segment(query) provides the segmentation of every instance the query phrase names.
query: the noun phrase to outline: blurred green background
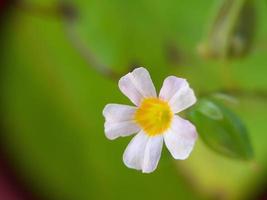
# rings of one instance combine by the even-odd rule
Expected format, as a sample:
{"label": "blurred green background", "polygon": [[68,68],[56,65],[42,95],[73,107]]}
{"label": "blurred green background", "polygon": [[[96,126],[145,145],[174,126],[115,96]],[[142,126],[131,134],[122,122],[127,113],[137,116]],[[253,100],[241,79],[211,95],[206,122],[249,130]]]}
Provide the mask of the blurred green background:
{"label": "blurred green background", "polygon": [[[0,40],[2,49],[0,58],[1,68],[1,121],[2,125],[1,142],[18,173],[27,185],[46,199],[71,200],[105,199],[254,199],[266,188],[267,156],[267,103],[267,59],[267,3],[262,0],[254,0],[255,12],[255,31],[249,53],[242,57],[235,57],[227,61],[219,59],[203,59],[197,52],[197,48],[205,36],[205,31],[213,15],[215,0],[190,1],[186,0],[137,0],[133,1],[117,0],[78,0],[67,2],[52,0],[28,0],[12,6],[2,20]],[[231,107],[242,119],[248,128],[255,155],[254,161],[241,161],[228,158],[213,152],[199,139],[189,159],[185,161],[175,161],[165,148],[158,168],[154,173],[148,175],[126,168],[122,161],[122,155],[130,137],[110,141],[104,137],[102,109],[108,103],[118,103],[131,104],[119,91],[116,78],[108,77],[94,69],[98,64],[88,62],[81,51],[84,46],[103,64],[118,73],[128,72],[132,67],[143,66],[148,69],[158,90],[166,76],[173,74],[187,79],[198,95],[220,91],[231,91],[237,102]],[[59,4],[68,6],[66,17],[58,16],[53,10]]]}

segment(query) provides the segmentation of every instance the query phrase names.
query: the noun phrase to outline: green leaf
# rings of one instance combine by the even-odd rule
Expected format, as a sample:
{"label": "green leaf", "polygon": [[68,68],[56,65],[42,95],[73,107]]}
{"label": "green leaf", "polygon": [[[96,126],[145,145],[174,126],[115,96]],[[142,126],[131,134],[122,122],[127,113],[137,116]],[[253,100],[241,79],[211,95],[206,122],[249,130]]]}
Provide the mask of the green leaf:
{"label": "green leaf", "polygon": [[215,151],[229,157],[239,159],[248,160],[253,157],[253,152],[246,127],[241,120],[236,114],[226,107],[221,103],[215,100],[207,99],[201,99],[194,108],[190,111],[190,118],[196,126],[200,136],[207,145],[208,146]]}

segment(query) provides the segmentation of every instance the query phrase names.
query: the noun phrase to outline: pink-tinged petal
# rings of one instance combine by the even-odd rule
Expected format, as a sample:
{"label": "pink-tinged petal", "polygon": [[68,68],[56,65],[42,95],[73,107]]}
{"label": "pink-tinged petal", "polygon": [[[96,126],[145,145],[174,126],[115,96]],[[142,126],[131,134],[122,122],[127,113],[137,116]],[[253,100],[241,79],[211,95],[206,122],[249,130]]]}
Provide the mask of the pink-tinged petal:
{"label": "pink-tinged petal", "polygon": [[140,170],[142,169],[145,151],[146,146],[149,139],[148,135],[147,135],[142,131],[140,131],[131,141],[126,148],[123,155],[123,160],[126,166],[130,168]]}
{"label": "pink-tinged petal", "polygon": [[161,156],[161,154],[163,143],[163,136],[161,135],[158,136],[150,137],[146,146],[144,157],[143,165],[142,170],[143,173],[150,173],[154,171],[156,169]]}
{"label": "pink-tinged petal", "polygon": [[131,141],[124,152],[123,159],[124,162],[127,167],[139,170],[142,170],[143,173],[149,173],[153,172],[156,168],[158,164],[161,154],[163,142],[163,138],[160,134],[160,136],[150,137],[147,135],[142,131],[136,135]]}
{"label": "pink-tinged petal", "polygon": [[194,93],[192,89],[189,86],[188,82],[184,79],[175,77],[176,76],[170,76],[165,79],[159,95],[160,98],[165,100],[168,101],[174,113],[177,113],[184,110],[192,105],[196,102],[196,98]]}
{"label": "pink-tinged petal", "polygon": [[164,140],[167,147],[170,152],[175,159],[179,159],[183,160],[187,158],[190,154],[194,146],[195,142],[197,138],[197,134],[195,126],[190,122],[181,118],[180,117],[175,115],[172,124],[171,128],[164,134]]}
{"label": "pink-tinged petal", "polygon": [[138,68],[122,77],[119,81],[119,87],[123,94],[127,96],[135,105],[139,105],[143,98],[150,97],[156,97],[156,92],[155,88],[148,71],[144,68],[140,67],[142,68]]}
{"label": "pink-tinged petal", "polygon": [[117,104],[110,104],[106,105],[103,111],[103,114],[105,118],[105,125],[104,123],[105,133],[106,137],[110,139],[116,139],[116,138],[121,136],[122,137],[131,135],[131,134],[139,132],[140,130],[139,126],[134,122],[134,114],[136,110],[136,108],[132,106],[123,105]]}
{"label": "pink-tinged petal", "polygon": [[103,110],[103,116],[105,117],[106,121],[114,122],[118,122],[132,120],[137,109],[136,107],[127,105],[119,104],[107,104]]}

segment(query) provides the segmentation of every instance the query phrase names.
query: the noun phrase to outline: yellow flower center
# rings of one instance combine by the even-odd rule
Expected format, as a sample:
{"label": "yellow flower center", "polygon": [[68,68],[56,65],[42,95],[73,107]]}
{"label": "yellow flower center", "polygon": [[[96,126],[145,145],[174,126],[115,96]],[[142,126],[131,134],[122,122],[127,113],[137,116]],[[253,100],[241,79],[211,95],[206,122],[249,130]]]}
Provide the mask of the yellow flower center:
{"label": "yellow flower center", "polygon": [[140,106],[137,110],[135,114],[135,120],[141,127],[145,132],[147,134],[150,136],[153,136],[164,133],[170,126],[173,116],[173,114],[168,103],[160,99],[156,98],[147,98],[142,101],[142,102]]}

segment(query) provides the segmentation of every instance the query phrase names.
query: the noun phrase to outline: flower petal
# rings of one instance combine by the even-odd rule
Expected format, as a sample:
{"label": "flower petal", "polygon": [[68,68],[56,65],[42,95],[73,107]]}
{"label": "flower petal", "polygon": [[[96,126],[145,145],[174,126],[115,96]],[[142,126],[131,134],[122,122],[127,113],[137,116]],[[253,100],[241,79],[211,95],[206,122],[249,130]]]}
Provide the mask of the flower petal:
{"label": "flower petal", "polygon": [[149,139],[148,135],[147,135],[142,131],[141,131],[133,138],[126,148],[123,155],[123,160],[125,164],[127,167],[139,170],[142,169],[144,156],[145,152],[146,145]]}
{"label": "flower petal", "polygon": [[148,71],[144,68],[140,67],[142,68],[138,68],[122,77],[119,81],[119,87],[123,94],[127,96],[135,105],[139,105],[141,101],[144,97],[156,97],[156,92],[155,88]]}
{"label": "flower petal", "polygon": [[161,154],[163,143],[163,136],[161,135],[158,136],[150,137],[147,144],[144,156],[143,166],[142,169],[143,173],[149,173],[153,172],[156,168],[158,164]]}
{"label": "flower petal", "polygon": [[184,79],[175,77],[176,76],[170,76],[165,79],[162,87],[160,91],[160,95],[159,96],[160,98],[168,101],[174,113],[177,113],[184,110],[192,105],[196,102],[196,98],[193,91],[189,86],[188,82]]}
{"label": "flower petal", "polygon": [[171,128],[164,134],[164,140],[167,147],[170,152],[175,159],[179,159],[183,160],[187,158],[191,152],[194,146],[195,142],[197,138],[197,133],[195,128],[193,124],[190,122],[181,118],[180,117],[175,115],[172,124]]}
{"label": "flower petal", "polygon": [[142,131],[141,131],[133,138],[127,147],[125,151],[123,156],[123,160],[125,164],[127,167],[135,169],[140,170],[145,173],[149,173],[155,170],[159,161],[162,149],[163,142],[163,138],[160,134],[160,136],[150,137],[147,135]]}
{"label": "flower petal", "polygon": [[133,117],[136,110],[136,108],[132,106],[123,105],[117,104],[110,104],[106,105],[103,111],[103,114],[106,120],[104,125],[105,129],[105,134],[107,138],[111,139],[115,139],[118,137],[123,136],[127,136],[136,133],[140,130],[139,126],[134,122]]}

